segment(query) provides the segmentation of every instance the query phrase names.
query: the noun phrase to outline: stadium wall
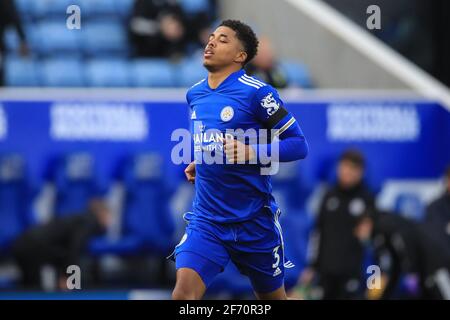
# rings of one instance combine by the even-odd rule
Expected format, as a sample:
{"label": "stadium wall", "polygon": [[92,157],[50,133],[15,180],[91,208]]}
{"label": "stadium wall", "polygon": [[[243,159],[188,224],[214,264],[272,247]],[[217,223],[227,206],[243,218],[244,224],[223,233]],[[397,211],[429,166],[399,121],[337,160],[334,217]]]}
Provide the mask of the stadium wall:
{"label": "stadium wall", "polygon": [[[183,178],[183,166],[173,164],[171,160],[171,150],[179,141],[171,141],[172,132],[179,128],[189,128],[189,110],[184,100],[184,90],[61,90],[43,89],[35,90],[7,89],[0,91],[0,153],[18,153],[25,158],[31,176],[38,182],[45,178],[45,169],[55,156],[71,152],[89,152],[96,160],[100,176],[108,180],[121,158],[131,153],[146,152],[156,152],[162,155],[169,180],[175,183]],[[329,179],[332,163],[343,149],[356,146],[367,155],[369,166],[369,177],[373,185],[378,187],[387,179],[429,179],[439,177],[450,160],[450,113],[437,102],[422,98],[410,92],[330,92],[289,90],[280,93],[287,106],[297,118],[310,144],[310,153],[307,159],[299,163],[305,178],[315,182]]]}

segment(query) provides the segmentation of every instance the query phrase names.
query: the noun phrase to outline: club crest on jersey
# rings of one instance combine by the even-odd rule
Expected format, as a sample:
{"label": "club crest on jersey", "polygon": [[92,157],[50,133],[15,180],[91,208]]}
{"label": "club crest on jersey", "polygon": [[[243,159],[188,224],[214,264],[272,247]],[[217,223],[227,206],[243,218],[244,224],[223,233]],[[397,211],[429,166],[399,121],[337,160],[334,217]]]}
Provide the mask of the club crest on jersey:
{"label": "club crest on jersey", "polygon": [[273,115],[279,108],[280,107],[279,102],[278,104],[276,100],[273,96],[273,93],[271,92],[265,96],[261,101],[261,106],[266,109],[267,112],[269,116]]}
{"label": "club crest on jersey", "polygon": [[221,120],[225,122],[227,122],[231,120],[233,118],[234,114],[234,110],[231,106],[227,106],[223,108],[220,114]]}

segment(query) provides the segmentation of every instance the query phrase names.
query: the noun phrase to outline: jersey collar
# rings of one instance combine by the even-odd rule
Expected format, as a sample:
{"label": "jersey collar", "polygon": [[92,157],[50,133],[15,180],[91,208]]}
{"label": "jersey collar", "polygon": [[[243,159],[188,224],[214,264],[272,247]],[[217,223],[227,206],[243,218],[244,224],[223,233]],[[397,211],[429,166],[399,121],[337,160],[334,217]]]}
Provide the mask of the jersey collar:
{"label": "jersey collar", "polygon": [[206,81],[206,85],[208,89],[212,91],[216,91],[232,83],[240,77],[245,74],[245,70],[244,69],[240,69],[240,70],[230,74],[217,88],[213,89],[209,86],[208,79],[207,77]]}

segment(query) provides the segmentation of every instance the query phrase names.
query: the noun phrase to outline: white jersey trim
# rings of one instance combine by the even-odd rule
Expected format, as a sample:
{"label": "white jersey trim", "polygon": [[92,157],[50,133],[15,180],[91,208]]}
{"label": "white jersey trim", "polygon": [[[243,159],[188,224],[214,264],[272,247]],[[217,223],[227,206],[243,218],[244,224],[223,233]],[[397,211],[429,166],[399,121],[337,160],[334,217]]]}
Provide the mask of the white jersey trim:
{"label": "white jersey trim", "polygon": [[245,81],[242,77],[238,79],[241,83],[245,84],[245,85],[253,87],[257,89],[261,88],[262,86],[249,82]]}
{"label": "white jersey trim", "polygon": [[253,83],[257,84],[261,86],[265,86],[268,85],[254,78],[249,76],[246,74],[244,74],[243,77],[246,80]]}

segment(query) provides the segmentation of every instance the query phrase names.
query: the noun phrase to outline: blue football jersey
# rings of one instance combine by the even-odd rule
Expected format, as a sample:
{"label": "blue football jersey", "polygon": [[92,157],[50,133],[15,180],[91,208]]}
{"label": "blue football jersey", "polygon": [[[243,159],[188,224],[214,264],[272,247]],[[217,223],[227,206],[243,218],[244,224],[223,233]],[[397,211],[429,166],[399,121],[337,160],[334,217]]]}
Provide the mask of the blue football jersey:
{"label": "blue football jersey", "polygon": [[[223,139],[227,137],[227,131],[239,129],[246,130],[253,129],[258,133],[260,129],[271,129],[276,125],[280,133],[292,124],[295,120],[283,107],[283,103],[275,89],[255,78],[248,76],[243,69],[229,75],[215,90],[209,87],[207,79],[202,80],[189,89],[186,97],[191,109],[191,131],[194,148],[194,156],[196,163],[195,196],[193,203],[193,212],[199,216],[220,223],[232,223],[252,219],[264,206],[268,206],[276,211],[276,203],[272,195],[270,176],[261,174],[261,164],[227,164],[223,152]],[[222,157],[223,162],[218,161]]]}

